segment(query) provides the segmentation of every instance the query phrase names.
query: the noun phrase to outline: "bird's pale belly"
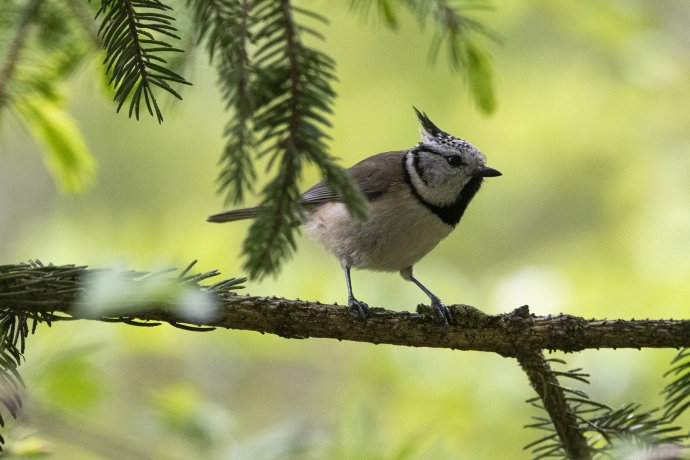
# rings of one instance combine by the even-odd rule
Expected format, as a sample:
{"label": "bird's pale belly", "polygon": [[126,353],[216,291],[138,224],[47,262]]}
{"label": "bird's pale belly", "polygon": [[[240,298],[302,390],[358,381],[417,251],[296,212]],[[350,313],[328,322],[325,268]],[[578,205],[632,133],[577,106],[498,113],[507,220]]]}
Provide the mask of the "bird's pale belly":
{"label": "bird's pale belly", "polygon": [[406,185],[401,185],[398,190],[392,190],[385,196],[370,203],[369,220],[363,222],[350,217],[343,203],[329,203],[322,205],[312,212],[311,218],[306,226],[309,233],[321,243],[340,260],[355,268],[366,269],[377,271],[399,271],[411,266],[417,262],[435,247],[441,240],[449,235],[453,229],[412,197]]}

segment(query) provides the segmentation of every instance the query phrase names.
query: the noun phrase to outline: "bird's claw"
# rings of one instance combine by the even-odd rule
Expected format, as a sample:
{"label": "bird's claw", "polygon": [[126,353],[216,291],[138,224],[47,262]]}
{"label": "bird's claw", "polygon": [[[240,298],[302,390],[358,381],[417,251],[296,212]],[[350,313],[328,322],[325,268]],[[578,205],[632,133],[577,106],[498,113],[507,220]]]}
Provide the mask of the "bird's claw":
{"label": "bird's claw", "polygon": [[352,310],[353,308],[357,310],[360,318],[362,321],[366,321],[366,320],[370,315],[370,310],[367,304],[363,302],[357,300],[353,297],[348,299],[348,311]]}
{"label": "bird's claw", "polygon": [[449,328],[449,324],[454,324],[455,322],[454,318],[449,308],[443,304],[441,300],[437,296],[432,298],[431,306],[435,312],[438,324],[443,326],[447,329]]}

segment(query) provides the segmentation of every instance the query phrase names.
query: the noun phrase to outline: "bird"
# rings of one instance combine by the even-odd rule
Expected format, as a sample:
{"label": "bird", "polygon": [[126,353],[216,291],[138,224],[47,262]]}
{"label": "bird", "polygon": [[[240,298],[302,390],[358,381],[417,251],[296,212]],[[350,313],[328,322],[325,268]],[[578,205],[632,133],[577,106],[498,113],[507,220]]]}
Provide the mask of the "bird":
{"label": "bird", "polygon": [[[437,322],[447,329],[454,319],[450,309],[414,276],[413,266],[434,248],[456,228],[470,202],[479,190],[485,178],[503,175],[497,170],[486,166],[486,158],[482,152],[468,141],[455,137],[441,130],[423,113],[413,107],[421,126],[422,141],[407,150],[383,152],[369,157],[345,170],[367,199],[367,220],[352,217],[337,193],[323,179],[299,197],[304,210],[302,223],[307,232],[338,259],[345,273],[348,295],[348,310],[356,310],[364,322],[371,316],[368,304],[356,299],[353,293],[350,273],[352,268],[383,272],[398,272],[404,280],[411,281],[429,297]],[[259,209],[255,207],[228,211],[210,216],[207,221],[217,223],[237,221],[256,217]]]}

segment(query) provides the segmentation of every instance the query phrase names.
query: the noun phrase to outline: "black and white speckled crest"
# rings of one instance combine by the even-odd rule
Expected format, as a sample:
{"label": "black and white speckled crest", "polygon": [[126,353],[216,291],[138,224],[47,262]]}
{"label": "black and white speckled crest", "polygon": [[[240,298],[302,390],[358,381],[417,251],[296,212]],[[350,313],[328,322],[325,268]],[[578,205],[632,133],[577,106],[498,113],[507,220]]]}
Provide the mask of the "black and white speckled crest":
{"label": "black and white speckled crest", "polygon": [[453,151],[460,151],[470,149],[476,149],[472,144],[464,140],[451,135],[441,130],[430,120],[426,114],[413,107],[422,127],[422,142],[417,146],[426,147],[430,147],[430,150],[437,153]]}
{"label": "black and white speckled crest", "polygon": [[426,115],[414,108],[422,128],[422,141],[408,151],[403,163],[405,178],[417,200],[441,219],[444,223],[453,227],[458,223],[467,206],[479,189],[483,181],[483,174],[476,174],[486,165],[486,159],[482,152],[469,142],[451,135],[439,129]]}

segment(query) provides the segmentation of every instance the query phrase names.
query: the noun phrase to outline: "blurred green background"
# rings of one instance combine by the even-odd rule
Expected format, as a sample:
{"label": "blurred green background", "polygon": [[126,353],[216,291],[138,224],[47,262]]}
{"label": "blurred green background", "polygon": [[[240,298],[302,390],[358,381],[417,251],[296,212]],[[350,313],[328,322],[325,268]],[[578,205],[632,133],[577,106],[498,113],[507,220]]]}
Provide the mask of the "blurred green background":
{"label": "blurred green background", "polygon": [[[537,0],[502,2],[480,18],[505,38],[503,46],[492,46],[498,107],[494,116],[482,116],[473,107],[461,77],[452,77],[443,58],[432,68],[426,54],[432,30],[420,31],[415,19],[403,13],[397,32],[349,13],[343,1],[305,1],[300,3],[331,18],[324,50],[337,60],[340,80],[331,148],[347,167],[377,152],[410,148],[421,139],[412,105],[426,112],[439,127],[478,146],[503,177],[487,180],[455,232],[415,267],[419,279],[447,303],[467,303],[493,315],[527,304],[539,315],[564,313],[597,318],[687,318],[690,286],[690,7],[682,0],[556,2]],[[406,458],[461,459],[532,458],[522,447],[540,434],[523,428],[537,412],[523,401],[534,395],[516,361],[491,354],[381,346],[316,339],[292,340],[239,331],[187,332],[165,326],[149,329],[84,321],[41,326],[28,342],[26,365],[20,369],[27,385],[21,420],[2,432],[9,441],[35,436],[52,442],[52,459],[260,459],[283,458],[381,459]],[[40,148],[12,117],[4,116],[0,136],[0,263],[15,263],[35,257],[47,262],[145,270],[185,265],[198,258],[197,270],[220,269],[225,277],[242,276],[240,248],[249,223],[211,225],[205,216],[225,209],[214,184],[226,120],[214,73],[200,52],[183,101],[166,104],[166,120],[160,127],[153,118],[130,120],[101,95],[97,66],[83,68],[69,84],[69,112],[75,117],[98,164],[93,186],[80,195],[60,193],[43,165]],[[636,400],[650,409],[661,402],[662,375],[676,350],[600,350],[569,355],[553,354],[592,374],[591,397],[613,407]],[[304,236],[296,254],[277,279],[246,283],[249,294],[346,303],[347,291],[339,263]],[[408,311],[427,298],[396,274],[354,272],[355,294],[371,306]],[[312,169],[304,177],[303,190],[319,179]]]}

